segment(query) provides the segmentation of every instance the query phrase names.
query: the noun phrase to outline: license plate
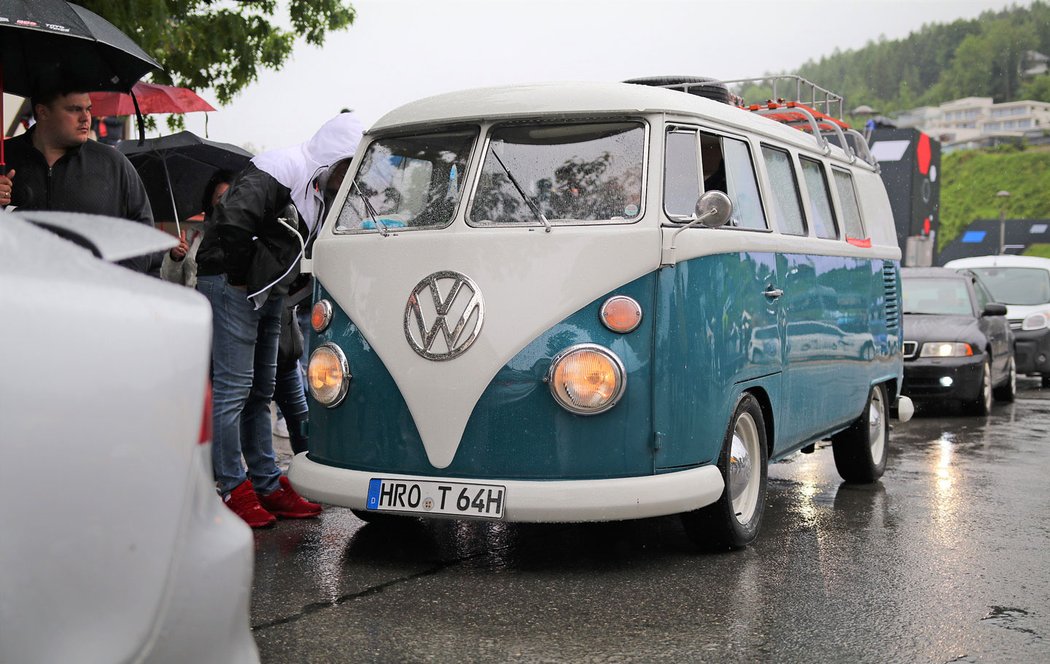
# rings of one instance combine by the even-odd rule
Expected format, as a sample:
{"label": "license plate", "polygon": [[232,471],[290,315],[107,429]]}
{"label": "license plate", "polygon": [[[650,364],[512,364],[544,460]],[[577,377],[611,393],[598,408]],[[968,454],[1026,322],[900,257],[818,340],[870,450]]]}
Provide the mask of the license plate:
{"label": "license plate", "polygon": [[481,518],[502,519],[504,511],[506,487],[498,485],[429,481],[413,481],[378,478],[371,478],[369,484],[366,507],[370,511],[393,511]]}

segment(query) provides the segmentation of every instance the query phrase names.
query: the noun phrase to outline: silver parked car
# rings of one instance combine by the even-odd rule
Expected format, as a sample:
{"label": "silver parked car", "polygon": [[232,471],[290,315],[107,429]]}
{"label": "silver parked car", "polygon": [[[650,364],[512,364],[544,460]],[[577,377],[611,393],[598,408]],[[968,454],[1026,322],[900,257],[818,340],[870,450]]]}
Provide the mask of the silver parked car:
{"label": "silver parked car", "polygon": [[1014,344],[1018,374],[1040,375],[1042,387],[1050,387],[1050,259],[1036,256],[1004,255],[994,255],[965,258],[949,261],[944,267],[959,270],[967,270],[977,275],[996,300],[1007,306],[1007,315],[1015,340]]}
{"label": "silver parked car", "polygon": [[257,662],[259,657],[248,625],[254,539],[246,525],[223,505],[216,494],[210,466],[209,306],[198,293],[106,263],[172,247],[171,237],[133,222],[66,213],[0,213],[0,451],[0,662]]}

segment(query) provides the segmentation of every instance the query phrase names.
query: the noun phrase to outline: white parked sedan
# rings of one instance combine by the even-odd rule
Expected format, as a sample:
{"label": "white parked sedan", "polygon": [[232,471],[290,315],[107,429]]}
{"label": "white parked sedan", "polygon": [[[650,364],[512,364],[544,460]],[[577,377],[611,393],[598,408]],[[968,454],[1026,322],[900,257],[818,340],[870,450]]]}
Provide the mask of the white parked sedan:
{"label": "white parked sedan", "polygon": [[1008,255],[993,255],[958,259],[945,263],[946,268],[973,271],[997,301],[1007,305],[1007,317],[1014,334],[1016,363],[1018,374],[1040,375],[1043,388],[1050,387],[1050,259],[1032,256]]}
{"label": "white parked sedan", "polygon": [[171,237],[133,222],[65,213],[0,213],[0,451],[0,662],[256,662],[259,657],[248,625],[253,559],[251,530],[217,498],[210,468],[209,357],[211,311],[199,294],[97,259],[119,260],[171,247]]}

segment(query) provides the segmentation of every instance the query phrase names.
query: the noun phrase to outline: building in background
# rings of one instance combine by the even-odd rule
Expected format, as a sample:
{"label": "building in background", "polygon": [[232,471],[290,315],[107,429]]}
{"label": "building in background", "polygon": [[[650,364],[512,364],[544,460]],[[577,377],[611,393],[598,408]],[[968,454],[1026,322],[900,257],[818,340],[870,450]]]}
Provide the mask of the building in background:
{"label": "building in background", "polygon": [[899,113],[895,119],[897,126],[903,128],[913,128],[927,133],[941,142],[945,153],[960,149],[968,149],[993,146],[1006,143],[1025,143],[1034,144],[1050,142],[1050,102],[1023,100],[1001,103],[995,103],[992,97],[967,97],[946,102],[936,107],[921,107]]}

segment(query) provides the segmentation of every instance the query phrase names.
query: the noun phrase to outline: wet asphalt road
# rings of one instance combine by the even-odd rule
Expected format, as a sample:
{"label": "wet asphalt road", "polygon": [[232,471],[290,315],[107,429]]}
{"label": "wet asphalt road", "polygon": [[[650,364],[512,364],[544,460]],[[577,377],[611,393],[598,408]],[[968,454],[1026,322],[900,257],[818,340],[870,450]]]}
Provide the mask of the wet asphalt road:
{"label": "wet asphalt road", "polygon": [[1023,379],[1016,404],[997,405],[989,418],[967,418],[950,411],[923,413],[892,431],[890,463],[881,483],[860,487],[840,484],[829,447],[771,466],[766,512],[759,541],[746,550],[723,554],[696,553],[675,517],[605,524],[565,525],[493,524],[410,520],[396,529],[364,524],[345,509],[328,508],[320,520],[282,523],[256,534],[257,553],[251,622],[263,662],[451,662],[474,661],[579,662],[779,661],[785,662],[1050,662],[1050,390]]}

